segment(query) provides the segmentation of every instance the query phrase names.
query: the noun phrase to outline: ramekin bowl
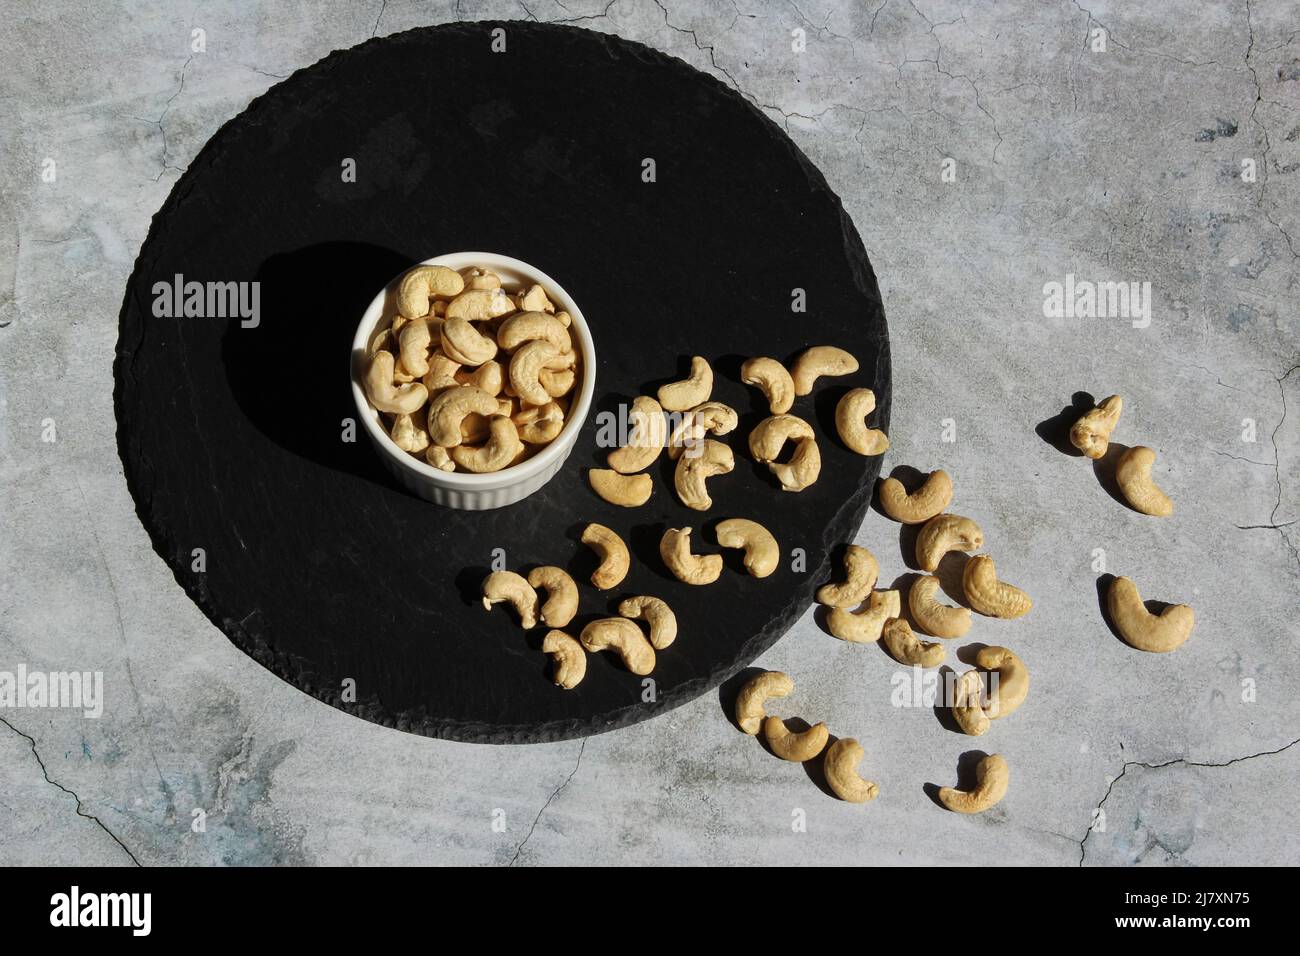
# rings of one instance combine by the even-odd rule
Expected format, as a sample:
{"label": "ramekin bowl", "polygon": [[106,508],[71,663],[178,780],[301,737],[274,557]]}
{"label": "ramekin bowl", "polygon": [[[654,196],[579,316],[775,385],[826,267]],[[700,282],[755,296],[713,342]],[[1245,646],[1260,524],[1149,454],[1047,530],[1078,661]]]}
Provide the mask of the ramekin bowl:
{"label": "ramekin bowl", "polygon": [[512,257],[486,252],[460,252],[430,258],[420,264],[439,265],[458,270],[475,266],[495,271],[507,286],[541,285],[558,310],[567,312],[571,319],[570,332],[580,353],[580,373],[562,432],[552,441],[524,462],[493,473],[445,472],[402,450],[390,437],[377,410],[369,403],[363,384],[369,345],[380,321],[391,308],[400,274],[376,295],[360,320],[352,345],[351,362],[352,391],[361,424],[388,470],[407,491],[436,504],[462,510],[486,510],[509,506],[536,492],[559,471],[571,452],[590,409],[594,390],[596,361],[593,340],[580,307],[557,281],[532,265]]}

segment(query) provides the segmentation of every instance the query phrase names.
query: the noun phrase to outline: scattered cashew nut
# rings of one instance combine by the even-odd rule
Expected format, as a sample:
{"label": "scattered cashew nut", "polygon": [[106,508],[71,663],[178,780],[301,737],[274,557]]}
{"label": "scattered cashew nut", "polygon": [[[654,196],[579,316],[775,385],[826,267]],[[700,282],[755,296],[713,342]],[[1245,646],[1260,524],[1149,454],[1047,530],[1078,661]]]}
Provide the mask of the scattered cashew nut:
{"label": "scattered cashew nut", "polygon": [[548,632],[543,640],[542,651],[550,655],[553,662],[553,679],[555,684],[564,689],[571,689],[581,682],[586,672],[586,653],[581,643],[570,635],[560,630],[553,629]]}
{"label": "scattered cashew nut", "polygon": [[1022,617],[1032,608],[1032,601],[1024,591],[998,580],[993,560],[988,555],[975,555],[968,560],[964,569],[962,581],[964,593],[973,610],[986,616],[1007,619]]}
{"label": "scattered cashew nut", "polygon": [[1158,653],[1173,651],[1184,643],[1193,629],[1195,622],[1193,609],[1185,605],[1174,605],[1167,607],[1158,615],[1151,614],[1147,609],[1134,582],[1129,577],[1115,577],[1108,591],[1107,603],[1112,622],[1127,643],[1139,650]]}
{"label": "scattered cashew nut", "polygon": [[1135,446],[1124,451],[1117,462],[1115,475],[1117,483],[1126,501],[1136,510],[1144,514],[1154,516],[1168,516],[1174,512],[1174,503],[1151,479],[1151,469],[1156,457],[1155,451],[1145,446]]}
{"label": "scattered cashew nut", "polygon": [[842,376],[858,371],[859,363],[853,355],[842,349],[832,346],[815,346],[804,351],[796,360],[790,372],[796,395],[803,396],[811,393],[817,378],[823,376]]}
{"label": "scattered cashew nut", "polygon": [[773,415],[787,413],[792,406],[795,395],[795,386],[790,374],[783,365],[774,359],[766,357],[754,357],[744,362],[741,367],[741,380],[744,384],[759,387],[768,403],[770,411]]}
{"label": "scattered cashew nut", "polygon": [[653,481],[650,475],[646,474],[623,475],[614,470],[593,468],[588,470],[588,479],[591,487],[602,499],[610,503],[624,507],[640,507],[648,501],[653,491]]}
{"label": "scattered cashew nut", "polygon": [[614,531],[597,523],[589,523],[583,531],[580,541],[594,549],[601,558],[601,562],[591,576],[592,583],[598,590],[607,590],[617,585],[625,578],[630,566],[630,555],[626,545]]}
{"label": "scattered cashew nut", "polygon": [[947,605],[937,600],[941,582],[934,575],[925,575],[916,580],[909,589],[909,609],[913,620],[928,634],[945,639],[960,638],[968,632],[973,621],[970,608]]}
{"label": "scattered cashew nut", "polygon": [[847,802],[864,803],[875,799],[879,792],[878,785],[862,778],[856,769],[864,757],[864,750],[854,738],[841,738],[832,743],[825,753],[823,768],[827,783],[836,796]]}
{"label": "scattered cashew nut", "polygon": [[984,690],[982,675],[979,670],[971,670],[961,674],[954,683],[953,690],[952,713],[955,721],[966,735],[981,736],[987,732],[990,726],[990,719],[983,707],[982,698]]}
{"label": "scattered cashew nut", "polygon": [[716,527],[716,542],[724,548],[744,548],[744,565],[748,573],[755,578],[765,578],[775,572],[780,556],[780,549],[775,537],[762,525],[752,520],[735,518],[722,521]]}
{"label": "scattered cashew nut", "polygon": [[880,639],[888,622],[901,614],[901,596],[897,590],[872,591],[868,597],[866,609],[857,611],[833,606],[827,617],[827,626],[833,636],[852,643],[873,643]]}
{"label": "scattered cashew nut", "polygon": [[927,572],[933,573],[945,555],[952,550],[971,551],[983,546],[984,539],[981,528],[971,519],[953,514],[941,514],[932,518],[923,525],[916,539],[916,558],[920,567]]}
{"label": "scattered cashew nut", "polygon": [[676,459],[688,449],[694,451],[699,448],[700,440],[710,433],[716,436],[722,436],[734,430],[739,420],[735,410],[720,402],[708,401],[682,414],[679,420],[668,437],[666,445],[670,457]]}
{"label": "scattered cashew nut", "polygon": [[1090,459],[1102,459],[1108,449],[1110,435],[1118,423],[1122,410],[1122,398],[1118,395],[1112,395],[1104,400],[1077,420],[1071,428],[1069,435],[1072,444]]}
{"label": "scattered cashew nut", "polygon": [[765,716],[765,701],[770,698],[784,698],[793,692],[794,686],[792,679],[784,673],[775,671],[765,671],[749,679],[739,691],[736,703],[736,722],[743,732],[750,735],[757,735],[761,729]]}
{"label": "scattered cashew nut", "polygon": [[578,610],[579,596],[576,584],[571,576],[563,568],[543,565],[533,569],[528,573],[527,582],[533,589],[542,588],[547,592],[547,600],[541,605],[540,616],[542,622],[553,628],[562,628],[571,622]]}
{"label": "scattered cashew nut", "polygon": [[983,710],[992,721],[1008,716],[1021,706],[1027,696],[1029,688],[1029,672],[1021,659],[1007,648],[999,646],[986,646],[977,653],[975,662],[977,666],[996,675],[996,679],[990,678],[988,698]]}
{"label": "scattered cashew nut", "polygon": [[723,558],[718,554],[702,555],[691,554],[690,541],[691,528],[687,527],[680,529],[668,528],[660,541],[660,554],[665,564],[674,575],[684,583],[695,585],[711,584],[717,580],[723,570]]}
{"label": "scattered cashew nut", "polygon": [[976,767],[976,787],[970,791],[963,791],[948,787],[941,787],[938,792],[938,799],[946,808],[954,812],[970,814],[982,812],[997,804],[1006,794],[1009,783],[1009,767],[1004,757],[995,754],[984,757]]}
{"label": "scattered cashew nut", "polygon": [[814,438],[815,434],[810,424],[798,416],[779,414],[766,418],[753,428],[750,433],[748,443],[752,457],[759,462],[773,462],[778,458],[786,442]]}
{"label": "scattered cashew nut", "polygon": [[694,356],[691,361],[690,375],[685,379],[660,387],[657,394],[658,400],[663,409],[669,411],[685,411],[701,404],[710,398],[713,385],[713,372],[708,362],[702,356]]}
{"label": "scattered cashew nut", "polygon": [[674,483],[679,499],[692,510],[704,511],[711,507],[712,501],[707,489],[706,480],[710,477],[731,472],[734,468],[734,458],[731,448],[726,444],[710,439],[705,439],[701,452],[695,455],[684,454],[678,459],[675,471]]}
{"label": "scattered cashew nut", "polygon": [[883,431],[866,427],[866,418],[876,409],[876,400],[873,390],[865,388],[855,388],[846,393],[837,403],[835,417],[837,431],[841,439],[849,449],[860,455],[869,456],[882,455],[889,447],[889,439]]}
{"label": "scattered cashew nut", "polygon": [[883,480],[879,490],[879,497],[882,508],[889,517],[904,524],[920,524],[942,513],[952,499],[953,487],[951,479],[944,470],[935,470],[916,491],[909,495],[903,485],[898,479],[891,477]]}
{"label": "scattered cashew nut", "polygon": [[816,600],[823,605],[843,608],[855,606],[865,600],[875,584],[879,573],[878,562],[868,548],[849,544],[843,561],[846,579],[843,583],[823,585],[816,593]]}
{"label": "scattered cashew nut", "polygon": [[645,620],[649,626],[649,642],[654,649],[663,650],[672,644],[676,639],[678,627],[675,615],[667,603],[658,597],[642,595],[624,599],[618,606],[618,615],[633,620]]}
{"label": "scattered cashew nut", "polygon": [[638,396],[633,401],[628,414],[629,431],[627,444],[611,452],[606,459],[610,468],[622,474],[630,474],[645,470],[657,459],[665,444],[667,430],[662,408],[656,399],[646,396]]}
{"label": "scattered cashew nut", "polygon": [[536,626],[537,595],[526,579],[513,571],[496,571],[489,574],[481,584],[483,607],[490,611],[494,603],[509,602],[515,609],[519,617],[521,626],[525,629],[530,629]]}
{"label": "scattered cashew nut", "polygon": [[784,760],[795,762],[804,762],[814,759],[825,749],[829,736],[829,731],[825,722],[820,722],[801,732],[791,732],[780,717],[770,716],[763,721],[762,727],[765,739],[774,754]]}
{"label": "scattered cashew nut", "polygon": [[610,617],[596,620],[587,625],[581,633],[579,640],[586,650],[594,653],[609,649],[616,650],[629,672],[643,676],[652,672],[655,665],[655,650],[635,623],[623,617]]}
{"label": "scattered cashew nut", "polygon": [[889,653],[898,661],[906,665],[926,668],[938,666],[944,659],[946,653],[941,643],[923,642],[917,639],[907,622],[899,617],[887,621],[884,626],[882,638]]}
{"label": "scattered cashew nut", "polygon": [[796,449],[789,462],[783,463],[772,461],[767,463],[767,467],[780,482],[783,491],[800,492],[815,483],[819,476],[821,467],[821,460],[819,448],[814,438],[801,438],[796,445]]}

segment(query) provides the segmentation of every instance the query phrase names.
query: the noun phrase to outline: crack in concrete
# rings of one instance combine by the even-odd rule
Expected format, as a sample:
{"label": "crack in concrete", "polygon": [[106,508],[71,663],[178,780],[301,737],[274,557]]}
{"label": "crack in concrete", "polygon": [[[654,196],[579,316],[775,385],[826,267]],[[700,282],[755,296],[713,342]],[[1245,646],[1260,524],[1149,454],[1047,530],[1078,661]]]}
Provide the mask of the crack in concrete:
{"label": "crack in concrete", "polygon": [[1282,414],[1270,437],[1274,452],[1275,460],[1273,464],[1275,480],[1277,487],[1277,498],[1269,517],[1269,524],[1279,533],[1297,565],[1300,569],[1300,550],[1282,528],[1295,522],[1289,522],[1279,526],[1276,520],[1277,514],[1282,505],[1283,487],[1280,466],[1280,451],[1277,441],[1277,436],[1287,417],[1288,409],[1285,388],[1285,380],[1300,368],[1300,364],[1292,366],[1281,375],[1276,377],[1282,404]]}
{"label": "crack in concrete", "polygon": [[377,16],[370,37],[375,37],[381,21],[386,9],[388,0],[382,0],[381,8]]}
{"label": "crack in concrete", "polygon": [[567,788],[578,771],[585,751],[585,745],[588,738],[583,738],[575,765],[566,779],[553,791],[537,814],[526,836],[517,846],[509,865],[513,867],[520,858],[524,848],[531,838],[545,811],[561,792]]}
{"label": "crack in concrete", "polygon": [[123,841],[106,826],[100,818],[85,811],[83,801],[77,793],[50,777],[49,772],[37,748],[35,739],[17,728],[5,718],[0,717],[0,721],[12,731],[27,741],[47,783],[72,797],[75,802],[75,811],[77,815],[94,823],[108,835],[127,855],[135,866],[140,867],[141,863]]}
{"label": "crack in concrete", "polygon": [[603,19],[608,17],[609,12],[619,0],[609,0],[601,13],[592,15],[584,15],[576,17],[554,20],[549,22],[561,24],[565,24]]}
{"label": "crack in concrete", "polygon": [[[1128,761],[1124,763],[1119,774],[1110,782],[1103,797],[1093,810],[1093,815],[1104,807],[1115,787],[1126,774],[1130,768],[1139,767],[1150,770],[1157,770],[1180,764],[1190,767],[1211,768],[1224,768],[1247,760],[1280,754],[1300,742],[1300,737],[1277,749],[1255,753],[1233,758],[1222,763],[1193,761],[1186,758],[1176,758],[1162,763],[1154,764],[1138,761]],[[1086,844],[1094,828],[1095,820],[1090,822],[1088,829],[1082,839],[1078,841],[1080,856],[1078,866],[1084,866],[1086,854]]]}
{"label": "crack in concrete", "polygon": [[1271,140],[1266,125],[1256,117],[1259,104],[1264,101],[1260,79],[1251,59],[1255,44],[1255,38],[1251,8],[1251,0],[1246,0],[1245,8],[1248,33],[1248,43],[1243,59],[1246,67],[1252,78],[1255,89],[1255,98],[1252,103],[1248,118],[1249,122],[1257,128],[1263,139],[1262,159],[1263,175],[1260,181],[1256,203],[1264,217],[1282,236],[1293,259],[1300,258],[1289,232],[1273,216],[1265,204],[1267,189],[1270,178],[1270,170]]}
{"label": "crack in concrete", "polygon": [[160,134],[162,139],[161,169],[153,181],[158,182],[169,169],[181,173],[186,172],[184,168],[170,165],[167,160],[168,152],[168,144],[166,131],[163,123],[174,102],[184,89],[187,71],[196,54],[191,53],[183,65],[180,74],[179,83],[177,88],[165,103],[164,108],[158,119],[152,120],[142,117],[132,117],[137,120],[156,127]]}

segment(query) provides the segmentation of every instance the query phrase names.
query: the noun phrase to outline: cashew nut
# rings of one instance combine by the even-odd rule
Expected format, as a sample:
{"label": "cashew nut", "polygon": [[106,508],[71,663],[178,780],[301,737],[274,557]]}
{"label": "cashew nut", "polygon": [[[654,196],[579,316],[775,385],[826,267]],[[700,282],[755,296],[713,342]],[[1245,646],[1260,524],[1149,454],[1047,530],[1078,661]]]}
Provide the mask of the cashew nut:
{"label": "cashew nut", "polygon": [[667,445],[669,456],[675,460],[688,448],[693,450],[698,448],[700,440],[710,433],[716,436],[722,436],[734,430],[739,420],[735,410],[720,402],[708,401],[682,414],[676,426],[668,437]]}
{"label": "cashew nut", "polygon": [[1122,410],[1122,398],[1118,395],[1112,395],[1104,400],[1077,420],[1071,428],[1069,436],[1072,444],[1090,459],[1101,459],[1106,453],[1111,433],[1118,423]]}
{"label": "cashew nut", "polygon": [[458,318],[474,321],[485,321],[516,311],[515,302],[500,288],[495,289],[470,289],[459,294],[448,303],[445,315],[448,321]]}
{"label": "cashew nut", "polygon": [[768,462],[767,467],[779,481],[784,491],[799,492],[815,483],[820,474],[821,460],[819,448],[814,438],[802,438],[798,442],[794,453],[788,463]]}
{"label": "cashew nut", "polygon": [[945,555],[952,550],[969,551],[983,547],[983,532],[972,519],[953,514],[939,514],[925,523],[918,534],[916,542],[916,556],[919,567],[928,572],[934,572]]}
{"label": "cashew nut", "polygon": [[576,381],[576,372],[571,369],[554,370],[544,367],[540,370],[538,378],[539,382],[549,395],[553,398],[561,397],[571,391]]}
{"label": "cashew nut", "polygon": [[402,369],[415,378],[423,377],[429,371],[429,350],[433,339],[428,322],[418,319],[414,319],[404,325],[398,337]]}
{"label": "cashew nut", "polygon": [[853,355],[842,349],[831,346],[816,346],[806,350],[797,358],[791,371],[791,375],[796,395],[802,396],[810,394],[817,378],[823,376],[840,376],[856,372],[860,366]]}
{"label": "cashew nut", "polygon": [[410,414],[418,410],[428,398],[428,390],[420,383],[409,383],[398,386],[394,383],[395,357],[391,352],[379,350],[372,355],[364,383],[367,394],[372,404],[377,410],[397,414]]}
{"label": "cashew nut", "polygon": [[1117,463],[1115,476],[1117,483],[1127,502],[1137,511],[1152,516],[1168,516],[1174,512],[1174,503],[1152,480],[1150,471],[1157,455],[1151,448],[1144,446],[1134,446],[1123,452]]}
{"label": "cashew nut", "polygon": [[759,462],[772,462],[778,458],[786,442],[815,438],[814,431],[809,423],[795,415],[779,414],[766,418],[751,430],[748,440],[749,447],[752,457]]}
{"label": "cashew nut", "polygon": [[450,358],[461,365],[478,366],[492,359],[499,349],[493,337],[480,333],[465,317],[455,317],[446,319],[440,330],[441,350]]}
{"label": "cashew nut", "polygon": [[773,753],[782,759],[795,762],[804,762],[814,759],[825,749],[829,736],[829,731],[825,722],[820,722],[801,732],[791,732],[780,717],[770,716],[763,721],[762,729],[767,742]]}
{"label": "cashew nut", "polygon": [[972,609],[985,616],[1009,619],[1021,617],[1032,608],[1032,601],[1026,593],[1015,587],[998,580],[993,560],[988,555],[975,555],[967,561],[963,574],[963,589]]}
{"label": "cashew nut", "polygon": [[770,698],[784,698],[793,692],[794,684],[790,677],[782,672],[767,671],[756,675],[748,680],[739,691],[736,703],[736,722],[743,732],[750,735],[757,735],[762,727],[765,716],[765,701]]}
{"label": "cashew nut", "polygon": [[460,384],[471,384],[494,397],[499,396],[503,387],[505,374],[501,364],[494,360],[489,360],[470,372],[457,370],[454,375],[456,382]]}
{"label": "cashew nut", "polygon": [[426,459],[429,464],[440,470],[451,472],[455,470],[455,465],[450,456],[446,448],[432,443],[426,450]]}
{"label": "cashew nut", "polygon": [[655,650],[635,623],[622,616],[596,620],[586,626],[581,633],[580,642],[586,650],[594,653],[609,649],[616,650],[628,671],[643,676],[652,672],[655,665]]}
{"label": "cashew nut", "polygon": [[533,589],[542,588],[547,592],[547,599],[540,609],[540,618],[547,625],[554,628],[561,628],[571,622],[578,610],[579,596],[576,584],[571,576],[563,569],[555,566],[539,566],[531,570],[526,581]]}
{"label": "cashew nut", "polygon": [[548,631],[542,642],[542,651],[551,655],[554,683],[564,689],[571,689],[581,682],[586,672],[586,653],[581,643],[565,632],[555,629]]}
{"label": "cashew nut", "polygon": [[539,373],[546,363],[560,354],[554,345],[544,339],[534,339],[526,342],[515,351],[509,364],[509,377],[512,388],[525,403],[533,405],[546,405],[551,401],[551,397],[539,381]]}
{"label": "cashew nut", "polygon": [[509,602],[515,609],[519,617],[521,626],[525,629],[530,629],[536,626],[537,595],[526,579],[513,571],[496,571],[489,574],[482,583],[482,601],[484,608],[490,611],[494,603]]}
{"label": "cashew nut", "polygon": [[907,622],[899,617],[887,621],[884,626],[882,637],[889,653],[899,662],[907,665],[925,668],[938,666],[944,659],[946,653],[942,644],[935,642],[923,642],[916,638]]}
{"label": "cashew nut", "polygon": [[857,611],[839,607],[832,608],[827,617],[827,626],[833,636],[845,641],[856,643],[872,643],[879,640],[888,621],[899,616],[901,612],[901,598],[898,590],[872,591],[868,596],[866,609]]}
{"label": "cashew nut", "polygon": [[454,296],[459,294],[464,286],[464,280],[457,272],[446,267],[425,265],[414,268],[401,279],[397,293],[397,305],[400,316],[418,318],[427,315],[430,310],[429,299],[433,296]]}
{"label": "cashew nut", "polygon": [[601,562],[591,576],[592,583],[598,590],[607,590],[619,584],[625,578],[630,566],[630,555],[626,545],[614,531],[597,523],[589,523],[583,531],[581,541],[594,549],[601,558]]}
{"label": "cashew nut", "polygon": [[423,377],[422,381],[431,396],[438,392],[461,383],[457,377],[461,369],[461,365],[448,357],[439,348],[433,352],[429,359],[429,369]]}
{"label": "cashew nut", "polygon": [[677,461],[674,479],[675,488],[682,503],[693,510],[704,511],[711,507],[712,500],[707,491],[706,480],[710,477],[731,472],[734,468],[734,458],[731,448],[726,444],[706,438],[700,453],[696,455],[684,454]]}
{"label": "cashew nut", "polygon": [[976,767],[976,787],[970,791],[963,791],[948,787],[939,788],[938,799],[950,811],[970,814],[982,812],[997,804],[1006,794],[1009,782],[1009,768],[1005,759],[1000,755],[995,754],[984,757]]}
{"label": "cashew nut", "polygon": [[462,270],[462,276],[467,287],[471,289],[495,289],[501,287],[501,280],[498,275],[488,270],[475,267]]}
{"label": "cashew nut", "polygon": [[723,570],[723,560],[720,555],[714,554],[701,556],[692,554],[690,548],[691,527],[680,529],[668,528],[661,539],[660,546],[661,557],[668,568],[678,579],[687,584],[704,585],[712,583],[717,580]]}
{"label": "cashew nut", "polygon": [[662,386],[657,393],[659,403],[665,411],[685,411],[701,404],[710,398],[713,385],[713,372],[708,362],[702,356],[694,356],[691,361],[691,370],[688,378]]}
{"label": "cashew nut", "polygon": [[655,399],[647,396],[638,396],[633,401],[628,416],[629,431],[628,444],[612,451],[606,461],[613,470],[623,474],[631,474],[648,468],[658,457],[664,445],[666,428],[661,406]]}
{"label": "cashew nut", "polygon": [[775,415],[787,412],[792,406],[795,395],[795,386],[790,374],[783,365],[774,359],[766,357],[755,357],[744,362],[741,367],[741,380],[744,384],[758,387],[768,402],[770,412]]}
{"label": "cashew nut", "polygon": [[865,388],[855,388],[846,393],[837,404],[835,416],[837,432],[847,448],[861,455],[872,456],[883,454],[890,445],[885,432],[865,426],[866,418],[876,409],[876,400],[873,390]]}
{"label": "cashew nut", "polygon": [[1167,606],[1158,616],[1148,612],[1133,580],[1120,576],[1113,581],[1108,592],[1108,609],[1114,625],[1126,642],[1139,650],[1160,653],[1173,651],[1184,643],[1193,629],[1195,622],[1193,609],[1185,605]]}
{"label": "cashew nut", "polygon": [[449,448],[457,446],[462,442],[461,424],[470,413],[486,416],[496,415],[498,409],[498,400],[472,385],[460,385],[442,391],[429,402],[428,413],[429,433],[434,443]]}
{"label": "cashew nut", "polygon": [[765,578],[775,572],[780,556],[779,546],[773,535],[762,525],[752,520],[735,518],[719,522],[716,528],[717,543],[723,547],[744,549],[744,565],[748,573],[755,578]]}
{"label": "cashew nut", "polygon": [[981,700],[984,689],[981,673],[977,670],[971,670],[964,673],[954,682],[953,689],[952,713],[955,721],[965,734],[972,736],[983,736],[990,728],[990,719],[984,708]]}
{"label": "cashew nut", "polygon": [[542,339],[551,343],[559,353],[571,352],[572,348],[570,333],[554,316],[542,311],[527,311],[515,314],[506,319],[497,331],[497,343],[501,348],[512,350],[527,341]]}
{"label": "cashew nut", "polygon": [[928,634],[945,639],[961,638],[969,631],[973,619],[969,608],[942,604],[938,599],[940,581],[936,576],[928,575],[916,580],[909,589],[909,607],[912,619]]}
{"label": "cashew nut", "polygon": [[509,417],[494,414],[489,421],[489,436],[485,443],[477,447],[460,445],[450,448],[450,456],[458,467],[472,473],[486,473],[499,471],[513,464],[523,447],[520,441],[516,427]]}
{"label": "cashew nut", "polygon": [[593,490],[604,500],[612,504],[630,508],[643,506],[649,499],[653,490],[653,481],[650,475],[646,474],[623,475],[613,470],[592,468],[588,470],[588,479]]}
{"label": "cashew nut", "polygon": [[539,284],[533,284],[527,292],[519,297],[518,303],[520,310],[549,313],[554,312],[555,307],[546,294],[544,289]]}
{"label": "cashew nut", "polygon": [[875,557],[867,548],[849,544],[843,560],[846,578],[844,583],[823,585],[816,593],[816,600],[821,604],[840,608],[856,606],[866,599],[878,579],[879,567]]}
{"label": "cashew nut", "polygon": [[877,797],[879,790],[876,784],[862,778],[856,769],[864,757],[864,750],[854,738],[841,738],[832,743],[826,752],[823,764],[826,781],[835,795],[846,802],[861,803],[871,801]]}
{"label": "cashew nut", "polygon": [[410,414],[399,414],[394,419],[390,433],[392,440],[404,451],[414,454],[420,453],[430,446],[430,436],[423,424],[414,416]]}
{"label": "cashew nut", "polygon": [[986,646],[976,654],[976,666],[997,675],[996,680],[990,679],[988,698],[983,710],[989,718],[995,720],[1010,715],[1025,701],[1029,688],[1029,672],[1021,659],[1007,648],[998,646]]}
{"label": "cashew nut", "polygon": [[674,613],[666,602],[656,597],[643,595],[626,598],[619,604],[618,613],[623,617],[634,620],[644,619],[649,626],[649,643],[657,650],[665,649],[675,641],[678,628],[677,621]]}
{"label": "cashew nut", "polygon": [[530,444],[545,444],[555,439],[564,428],[564,411],[558,403],[551,401],[541,406],[528,406],[513,412],[511,417],[518,427],[521,440]]}
{"label": "cashew nut", "polygon": [[881,507],[889,517],[904,524],[920,524],[943,512],[951,501],[953,489],[951,478],[944,470],[936,470],[930,474],[919,488],[909,496],[900,480],[891,477],[884,480],[879,489]]}

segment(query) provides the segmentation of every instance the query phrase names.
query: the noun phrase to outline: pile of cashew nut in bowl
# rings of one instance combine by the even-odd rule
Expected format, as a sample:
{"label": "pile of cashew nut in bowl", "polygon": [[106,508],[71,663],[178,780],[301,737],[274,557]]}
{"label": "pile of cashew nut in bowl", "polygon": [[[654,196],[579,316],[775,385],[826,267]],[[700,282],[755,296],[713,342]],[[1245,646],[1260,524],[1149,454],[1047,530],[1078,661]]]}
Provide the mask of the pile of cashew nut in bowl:
{"label": "pile of cashew nut in bowl", "polygon": [[427,259],[401,275],[377,294],[361,319],[352,345],[352,388],[360,419],[386,467],[407,490],[434,503],[463,510],[484,510],[513,504],[542,487],[564,465],[590,408],[594,387],[595,352],[590,332],[579,307],[557,281],[524,261],[493,253],[463,252]]}

